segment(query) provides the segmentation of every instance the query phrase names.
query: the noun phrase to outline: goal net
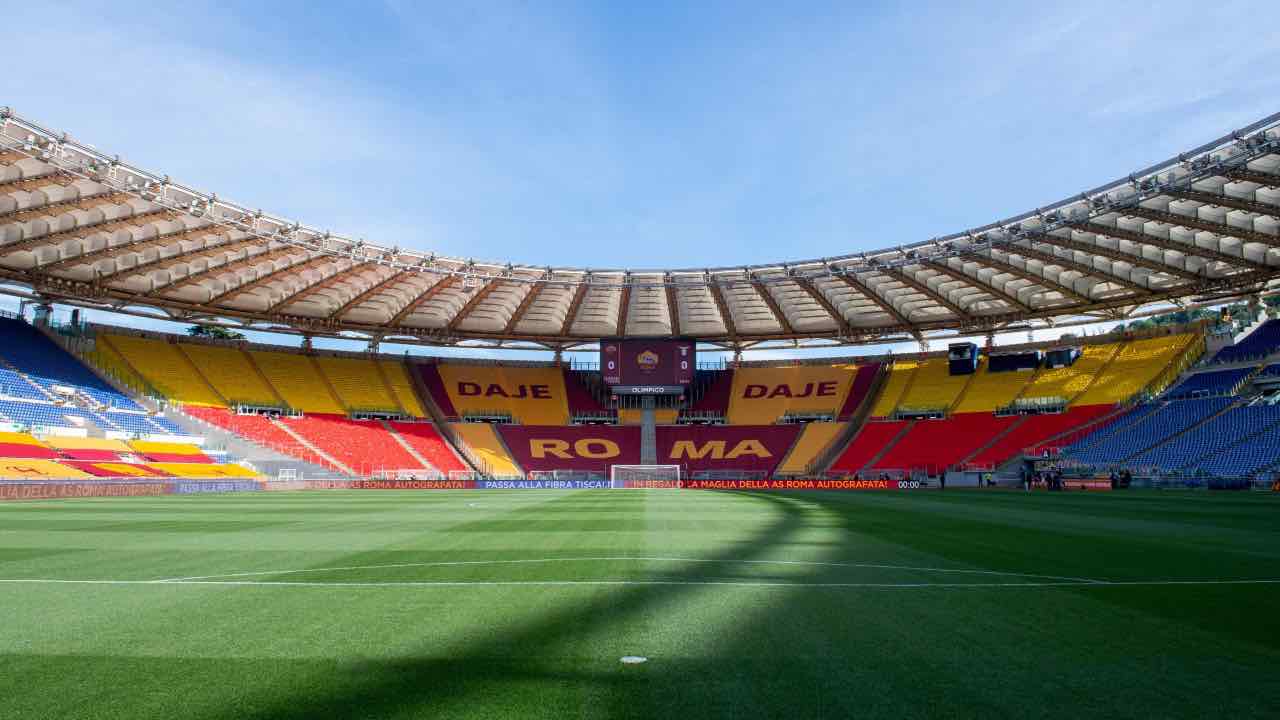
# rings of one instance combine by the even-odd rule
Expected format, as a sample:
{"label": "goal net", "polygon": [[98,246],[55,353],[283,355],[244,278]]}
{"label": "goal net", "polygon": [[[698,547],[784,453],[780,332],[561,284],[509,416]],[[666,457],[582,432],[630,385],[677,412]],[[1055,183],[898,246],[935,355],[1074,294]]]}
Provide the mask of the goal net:
{"label": "goal net", "polygon": [[612,465],[610,471],[610,488],[617,489],[654,488],[675,489],[680,488],[680,465]]}

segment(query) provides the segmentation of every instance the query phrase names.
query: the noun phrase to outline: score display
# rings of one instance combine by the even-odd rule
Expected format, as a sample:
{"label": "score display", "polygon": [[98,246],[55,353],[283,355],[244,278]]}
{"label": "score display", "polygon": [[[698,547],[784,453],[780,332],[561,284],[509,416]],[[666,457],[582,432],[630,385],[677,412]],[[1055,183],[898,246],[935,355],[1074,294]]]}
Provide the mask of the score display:
{"label": "score display", "polygon": [[637,394],[680,393],[692,382],[696,365],[696,343],[692,340],[661,340],[628,339],[602,339],[600,347],[600,366],[604,382],[617,392]]}

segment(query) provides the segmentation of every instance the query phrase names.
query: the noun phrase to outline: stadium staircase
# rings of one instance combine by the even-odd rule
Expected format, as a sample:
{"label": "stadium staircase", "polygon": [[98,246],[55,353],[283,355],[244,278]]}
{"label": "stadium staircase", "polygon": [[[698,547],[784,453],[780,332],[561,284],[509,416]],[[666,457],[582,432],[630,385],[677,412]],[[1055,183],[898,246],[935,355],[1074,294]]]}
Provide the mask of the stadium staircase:
{"label": "stadium staircase", "polygon": [[652,465],[658,464],[658,459],[655,404],[652,397],[643,398],[641,433],[641,464]]}
{"label": "stadium staircase", "polygon": [[[1023,415],[1018,418],[1011,424],[993,436],[985,443],[960,459],[956,465],[964,466],[973,463],[979,457],[991,449],[1000,445],[1026,423],[1031,416]],[[1020,453],[1016,459],[1021,460]]]}
{"label": "stadium staircase", "polygon": [[905,423],[899,432],[895,435],[859,469],[860,471],[876,467],[912,430],[920,421],[912,420]]}
{"label": "stadium staircase", "polygon": [[[231,412],[213,408],[193,408],[182,411],[172,408],[165,411],[164,416],[192,436],[205,436],[211,445],[224,447],[229,454],[247,461],[264,474],[273,476],[283,469],[297,470],[301,476],[311,478],[336,476],[342,474],[333,467],[327,466],[318,454],[311,456],[313,461],[290,454],[256,441],[246,433],[236,433],[197,415],[218,412]],[[275,427],[265,416],[252,416],[255,421]],[[291,435],[283,436],[292,439]]]}
{"label": "stadium staircase", "polygon": [[404,437],[398,430],[385,420],[378,421],[391,437],[412,457],[425,468],[435,468],[435,465],[425,457],[413,446]]}
{"label": "stadium staircase", "polygon": [[465,465],[465,469],[474,472],[481,472],[484,464],[458,434],[426,385],[418,367],[406,361],[406,372],[412,388],[425,412],[442,438]]}
{"label": "stadium staircase", "polygon": [[889,376],[889,363],[881,363],[878,367],[875,376],[861,401],[849,418],[842,430],[833,440],[828,448],[815,459],[809,471],[814,474],[827,473],[865,425],[876,400],[880,395]]}
{"label": "stadium staircase", "polygon": [[270,418],[269,423],[289,436],[300,445],[316,455],[332,468],[349,476],[356,476],[357,474],[352,468],[343,463],[283,422],[274,418]]}

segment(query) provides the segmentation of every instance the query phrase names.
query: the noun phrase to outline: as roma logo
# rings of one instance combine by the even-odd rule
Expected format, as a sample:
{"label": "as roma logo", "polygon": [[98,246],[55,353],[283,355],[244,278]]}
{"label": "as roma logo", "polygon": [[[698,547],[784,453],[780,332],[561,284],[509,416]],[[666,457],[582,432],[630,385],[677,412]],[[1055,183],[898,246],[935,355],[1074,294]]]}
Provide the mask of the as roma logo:
{"label": "as roma logo", "polygon": [[637,355],[636,361],[641,370],[648,371],[653,371],[659,364],[660,360],[658,355],[654,352],[650,350],[646,350]]}

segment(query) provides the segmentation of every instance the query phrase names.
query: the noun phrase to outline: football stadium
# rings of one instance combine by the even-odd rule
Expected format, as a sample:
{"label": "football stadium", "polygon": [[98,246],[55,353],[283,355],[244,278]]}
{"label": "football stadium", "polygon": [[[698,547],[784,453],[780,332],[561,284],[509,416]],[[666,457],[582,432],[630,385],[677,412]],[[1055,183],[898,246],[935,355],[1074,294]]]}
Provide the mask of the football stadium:
{"label": "football stadium", "polygon": [[147,148],[101,148],[42,121],[38,107],[0,108],[0,293],[13,304],[0,317],[0,714],[4,718],[1047,717],[1275,717],[1280,703],[1280,112],[1166,149],[1165,158],[1023,213],[943,236],[893,239],[838,255],[806,257],[803,243],[786,244],[773,261],[691,267],[678,256],[649,268],[539,264],[537,254],[490,261],[324,229],[125,159]]}

